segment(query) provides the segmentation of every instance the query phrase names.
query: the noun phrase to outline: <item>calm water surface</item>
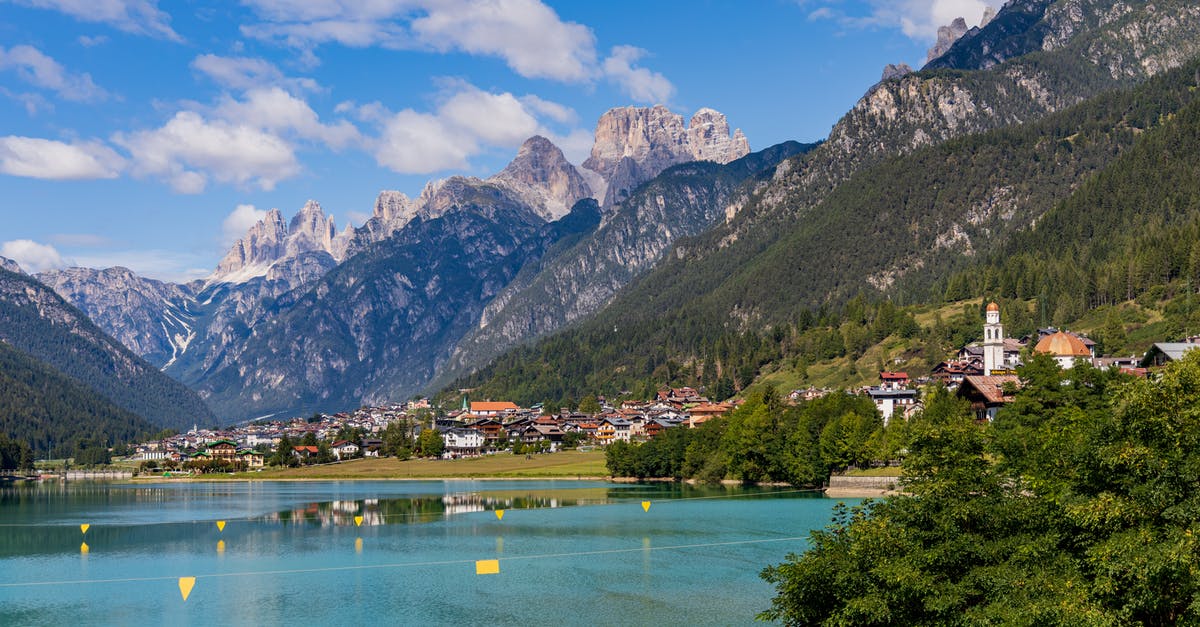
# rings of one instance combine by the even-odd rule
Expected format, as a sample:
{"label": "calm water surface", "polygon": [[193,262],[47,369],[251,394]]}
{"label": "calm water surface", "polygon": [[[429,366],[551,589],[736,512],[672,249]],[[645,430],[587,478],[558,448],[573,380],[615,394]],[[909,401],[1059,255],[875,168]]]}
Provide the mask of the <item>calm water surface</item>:
{"label": "calm water surface", "polygon": [[[139,485],[92,483],[21,485],[0,488],[0,625],[157,624],[184,625],[239,624],[498,624],[729,625],[753,623],[754,614],[768,607],[773,590],[757,576],[762,568],[806,548],[807,533],[828,523],[835,500],[783,490],[616,484],[570,481],[432,481],[422,482],[186,483]],[[500,574],[475,575],[476,560],[499,559]],[[197,578],[187,602],[180,597],[179,577]]]}

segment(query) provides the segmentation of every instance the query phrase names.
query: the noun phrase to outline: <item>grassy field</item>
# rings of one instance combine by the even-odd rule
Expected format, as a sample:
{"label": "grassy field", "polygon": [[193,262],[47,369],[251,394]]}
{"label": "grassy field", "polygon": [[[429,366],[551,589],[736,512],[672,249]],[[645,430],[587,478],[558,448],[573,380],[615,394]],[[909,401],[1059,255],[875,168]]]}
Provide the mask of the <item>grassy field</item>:
{"label": "grassy field", "polygon": [[523,455],[504,453],[476,458],[453,460],[398,460],[394,458],[366,458],[339,463],[290,469],[267,469],[260,472],[240,473],[236,475],[207,475],[203,479],[299,480],[479,478],[561,478],[604,477],[608,475],[603,450],[585,451],[572,451],[535,455],[528,459]]}

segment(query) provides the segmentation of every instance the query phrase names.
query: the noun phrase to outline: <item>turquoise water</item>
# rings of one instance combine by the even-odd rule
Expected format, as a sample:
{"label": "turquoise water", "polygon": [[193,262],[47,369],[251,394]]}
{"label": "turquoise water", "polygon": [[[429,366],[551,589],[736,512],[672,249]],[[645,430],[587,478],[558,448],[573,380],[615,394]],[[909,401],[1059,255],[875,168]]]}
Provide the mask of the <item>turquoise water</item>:
{"label": "turquoise water", "polygon": [[[768,607],[773,590],[757,576],[763,567],[805,549],[808,531],[828,523],[835,500],[784,490],[617,484],[570,481],[434,481],[424,482],[184,483],[141,485],[90,483],[28,485],[0,488],[0,625],[115,624],[119,625],[430,624],[588,625],[751,624],[756,613]],[[476,561],[499,559],[499,574],[476,575]],[[197,578],[187,602],[180,597],[179,577]]]}

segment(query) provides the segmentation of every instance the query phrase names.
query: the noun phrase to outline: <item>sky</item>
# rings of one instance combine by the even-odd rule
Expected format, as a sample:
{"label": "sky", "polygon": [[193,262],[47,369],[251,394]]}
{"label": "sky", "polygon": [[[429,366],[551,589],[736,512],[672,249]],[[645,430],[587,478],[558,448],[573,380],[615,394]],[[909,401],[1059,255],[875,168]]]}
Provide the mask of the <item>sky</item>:
{"label": "sky", "polygon": [[577,165],[588,155],[597,118],[611,107],[662,104],[686,117],[703,107],[717,109],[746,134],[754,151],[786,140],[819,141],[892,62],[920,68],[940,26],[961,15],[972,25],[983,15],[985,0],[604,0],[245,0],[234,2],[127,0],[0,0],[0,255],[17,260],[27,272],[75,265],[102,268],[119,265],[158,279],[180,281],[207,276],[231,244],[271,207],[290,217],[312,198],[336,218],[339,229],[365,222],[381,189],[417,195],[426,182],[457,174],[486,177],[502,169],[525,139],[537,133],[549,138]]}

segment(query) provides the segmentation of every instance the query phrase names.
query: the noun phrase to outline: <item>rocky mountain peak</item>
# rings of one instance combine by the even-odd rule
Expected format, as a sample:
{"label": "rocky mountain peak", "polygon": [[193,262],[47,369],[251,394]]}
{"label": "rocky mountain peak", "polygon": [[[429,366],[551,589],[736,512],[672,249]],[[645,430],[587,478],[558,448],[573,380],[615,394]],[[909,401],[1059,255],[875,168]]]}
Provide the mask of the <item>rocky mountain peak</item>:
{"label": "rocky mountain peak", "polygon": [[289,224],[288,235],[288,244],[289,252],[299,253],[314,250],[322,250],[333,253],[332,242],[337,233],[335,222],[332,216],[326,216],[319,203],[314,200],[309,200],[301,210],[292,219]]}
{"label": "rocky mountain peak", "polygon": [[265,217],[249,228],[246,234],[234,244],[209,278],[209,282],[223,282],[240,283],[255,277],[266,275],[272,265],[282,260],[311,252],[325,252],[337,260],[345,253],[350,235],[346,234],[338,235],[334,218],[326,215],[318,202],[310,199],[290,222],[286,223],[281,212],[276,207],[268,211]]}
{"label": "rocky mountain peak", "polygon": [[724,115],[711,109],[700,109],[685,126],[684,118],[661,105],[650,107],[623,107],[611,109],[601,116],[596,126],[595,141],[589,157],[582,167],[598,174],[607,185],[602,205],[608,207],[624,199],[633,188],[657,175],[671,165],[700,159],[728,163],[749,153],[749,143],[739,129],[730,135],[728,122]]}
{"label": "rocky mountain peak", "polygon": [[898,64],[887,64],[882,72],[881,81],[885,81],[891,79],[901,77],[911,73],[914,70],[907,64],[902,63]]}
{"label": "rocky mountain peak", "polygon": [[556,220],[567,214],[575,203],[584,198],[592,196],[592,190],[578,170],[568,162],[560,149],[546,138],[534,135],[523,143],[516,157],[499,173],[487,180],[506,187],[534,209],[540,216],[549,221]]}
{"label": "rocky mountain peak", "polygon": [[947,52],[955,42],[968,32],[969,29],[963,17],[958,17],[948,25],[944,25],[938,28],[937,42],[927,52],[927,63],[941,56]]}
{"label": "rocky mountain peak", "polygon": [[0,268],[14,273],[23,274],[23,271],[17,262],[13,260],[0,256]]}

